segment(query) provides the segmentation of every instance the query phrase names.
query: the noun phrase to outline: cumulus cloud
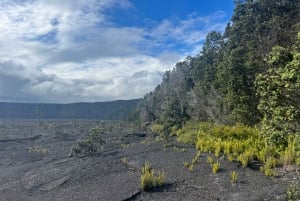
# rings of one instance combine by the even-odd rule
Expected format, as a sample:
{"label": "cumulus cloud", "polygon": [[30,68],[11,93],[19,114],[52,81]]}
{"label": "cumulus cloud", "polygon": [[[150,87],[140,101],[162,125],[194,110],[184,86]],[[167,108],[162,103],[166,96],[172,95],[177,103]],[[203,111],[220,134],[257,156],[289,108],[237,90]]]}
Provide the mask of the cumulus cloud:
{"label": "cumulus cloud", "polygon": [[[187,55],[195,52],[194,47],[199,45],[209,30],[222,29],[222,11],[211,16],[201,17],[196,14],[192,14],[185,19],[170,18],[157,23],[153,26],[139,27],[123,27],[116,24],[107,16],[106,11],[113,8],[130,9],[135,6],[128,0],[50,0],[1,0],[0,6],[0,101],[35,102],[60,102],[99,101],[138,98],[152,90],[159,83],[164,72],[174,66],[175,62]],[[178,51],[172,48],[180,43],[182,49]]]}

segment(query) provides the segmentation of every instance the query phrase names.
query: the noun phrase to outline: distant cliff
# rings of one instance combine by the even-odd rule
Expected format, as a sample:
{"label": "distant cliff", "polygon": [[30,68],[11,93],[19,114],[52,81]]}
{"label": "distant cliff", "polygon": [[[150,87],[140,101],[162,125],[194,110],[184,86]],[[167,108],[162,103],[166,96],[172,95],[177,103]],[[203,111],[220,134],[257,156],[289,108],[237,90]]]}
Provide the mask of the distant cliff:
{"label": "distant cliff", "polygon": [[135,99],[133,100],[123,100],[106,102],[86,103],[59,104],[32,103],[16,103],[0,102],[0,119],[88,119],[111,120],[118,120],[127,118],[131,111],[135,108],[139,101],[139,99]]}

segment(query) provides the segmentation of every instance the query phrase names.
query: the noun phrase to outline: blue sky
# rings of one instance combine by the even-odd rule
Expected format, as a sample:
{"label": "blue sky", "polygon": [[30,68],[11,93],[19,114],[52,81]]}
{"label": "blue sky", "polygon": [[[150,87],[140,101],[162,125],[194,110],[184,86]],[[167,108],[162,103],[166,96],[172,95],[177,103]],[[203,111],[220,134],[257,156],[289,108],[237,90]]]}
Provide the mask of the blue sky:
{"label": "blue sky", "polygon": [[155,88],[161,81],[163,73],[174,66],[176,62],[183,59],[189,55],[197,55],[201,50],[203,42],[207,33],[212,30],[223,31],[226,25],[230,20],[234,7],[232,0],[78,0],[1,0],[0,7],[0,101],[29,102],[53,102],[64,103],[84,101],[89,102],[139,98]]}

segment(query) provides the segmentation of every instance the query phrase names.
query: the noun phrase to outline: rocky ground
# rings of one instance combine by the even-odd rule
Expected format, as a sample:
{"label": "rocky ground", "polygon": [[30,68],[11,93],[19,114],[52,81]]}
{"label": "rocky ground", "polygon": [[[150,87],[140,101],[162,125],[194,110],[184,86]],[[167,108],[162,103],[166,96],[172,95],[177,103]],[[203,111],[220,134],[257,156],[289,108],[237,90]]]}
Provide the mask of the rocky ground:
{"label": "rocky ground", "polygon": [[[184,162],[191,162],[197,153],[193,147],[176,143],[172,138],[168,143],[164,143],[155,135],[147,135],[142,132],[119,132],[114,130],[103,135],[105,142],[101,153],[93,157],[68,157],[72,145],[91,128],[107,126],[107,122],[87,121],[40,121],[0,121],[0,201],[7,201],[96,201],[165,200],[214,200],[242,201],[251,200],[286,200],[286,191],[292,182],[300,180],[300,176],[294,171],[288,171],[278,168],[278,177],[274,178],[265,177],[260,171],[249,168],[242,168],[238,162],[231,163],[220,157],[221,168],[219,173],[213,175],[209,165],[206,160],[207,155],[202,154],[192,170],[184,166]],[[140,171],[145,161],[149,161],[155,170],[164,171],[166,176],[165,185],[161,188],[146,192],[142,191],[140,187]],[[238,174],[238,180],[237,184],[231,184],[230,175],[235,170]],[[115,127],[109,122],[110,129]]]}

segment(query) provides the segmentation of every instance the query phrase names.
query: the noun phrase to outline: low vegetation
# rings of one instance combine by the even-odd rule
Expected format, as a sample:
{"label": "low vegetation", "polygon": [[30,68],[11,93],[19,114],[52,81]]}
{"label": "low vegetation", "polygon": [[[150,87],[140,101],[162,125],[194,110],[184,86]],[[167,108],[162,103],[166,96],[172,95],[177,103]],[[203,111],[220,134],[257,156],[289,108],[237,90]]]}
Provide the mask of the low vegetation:
{"label": "low vegetation", "polygon": [[145,164],[143,168],[142,168],[141,183],[141,188],[146,191],[150,190],[154,188],[162,187],[164,183],[165,177],[165,176],[164,172],[158,172],[158,174],[156,174],[154,169],[152,167],[151,169],[151,164],[149,162],[145,162]]}
{"label": "low vegetation", "polygon": [[232,184],[237,183],[238,179],[238,173],[236,171],[232,171],[234,172],[231,172],[230,176],[231,182]]}
{"label": "low vegetation", "polygon": [[40,146],[31,146],[33,147],[28,147],[28,152],[31,153],[36,153],[45,154],[49,152],[50,151],[46,148],[44,148]]}
{"label": "low vegetation", "polygon": [[211,165],[212,171],[215,175],[219,170],[220,168],[220,163],[221,162],[217,161],[215,162]]}
{"label": "low vegetation", "polygon": [[297,201],[299,197],[299,192],[298,183],[294,182],[288,187],[286,194],[287,198],[287,201]]}
{"label": "low vegetation", "polygon": [[[254,162],[261,162],[261,171],[267,176],[277,176],[276,167],[281,166],[285,166],[294,164],[299,165],[300,144],[298,143],[299,139],[298,135],[288,137],[288,143],[286,147],[273,145],[268,144],[267,140],[261,135],[261,131],[255,127],[251,127],[241,124],[237,124],[233,126],[219,125],[211,123],[188,123],[176,132],[178,141],[182,142],[182,141],[192,144],[201,152],[205,152],[214,154],[216,158],[222,156],[226,156],[231,161],[239,161],[243,167],[248,167]],[[208,164],[209,162],[216,173],[218,169],[218,164],[212,157],[208,157]]]}
{"label": "low vegetation", "polygon": [[73,146],[72,147],[69,155],[70,157],[75,156],[93,156],[99,153],[102,149],[102,147],[104,143],[104,141],[101,136],[104,132],[104,130],[98,128],[90,130],[86,135],[85,135],[83,139],[80,140]]}

